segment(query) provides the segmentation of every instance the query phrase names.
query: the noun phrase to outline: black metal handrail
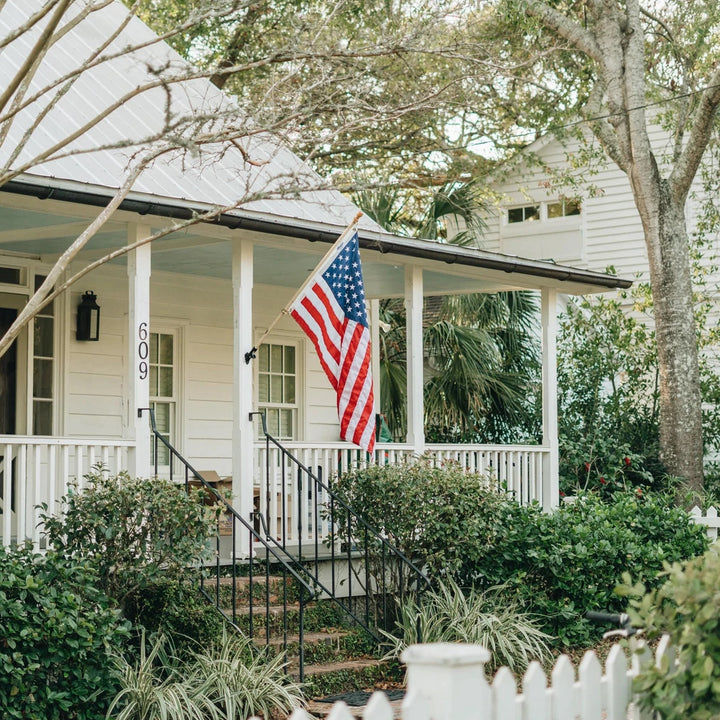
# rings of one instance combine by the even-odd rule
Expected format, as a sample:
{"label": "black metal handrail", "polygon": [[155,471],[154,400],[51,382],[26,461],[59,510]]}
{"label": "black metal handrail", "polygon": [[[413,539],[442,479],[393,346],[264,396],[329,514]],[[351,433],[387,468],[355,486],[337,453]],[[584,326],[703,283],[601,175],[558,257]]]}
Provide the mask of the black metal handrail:
{"label": "black metal handrail", "polygon": [[[266,443],[265,471],[266,515],[270,515],[270,494],[278,489],[271,481],[270,446],[277,448],[279,455],[279,491],[281,496],[282,527],[279,540],[268,533],[267,540],[289,557],[296,561],[296,567],[306,573],[314,586],[338,605],[379,642],[383,640],[380,630],[393,632],[396,608],[394,598],[404,599],[430,589],[430,581],[416,565],[391,544],[323,480],[321,467],[314,473],[268,432],[264,413],[250,413],[260,416]],[[285,522],[288,475],[294,476],[297,526],[297,543],[287,543]],[[321,518],[331,530],[326,542],[321,539],[318,527]],[[323,559],[331,560],[329,580],[319,571]],[[313,520],[311,533],[306,532],[304,507]],[[303,492],[307,492],[312,504],[308,509],[303,500]],[[336,571],[340,560],[345,565],[341,578]],[[302,543],[307,533],[313,535],[309,542]],[[418,642],[422,641],[418,627]]]}
{"label": "black metal handrail", "polygon": [[[282,648],[287,658],[288,648],[293,639],[289,631],[289,617],[291,612],[297,612],[297,639],[300,682],[304,680],[304,611],[306,603],[315,596],[315,591],[295,565],[289,561],[275,543],[267,542],[268,532],[261,517],[262,531],[257,531],[251,521],[241,517],[220,492],[207,481],[170,443],[157,428],[153,408],[139,410],[149,412],[153,436],[154,472],[158,474],[158,450],[161,443],[169,452],[169,481],[176,482],[179,475],[188,493],[194,483],[205,492],[211,504],[218,508],[217,531],[215,535],[215,555],[214,574],[208,575],[208,566],[204,567],[200,577],[200,591],[232,625],[255,641],[261,640],[264,629],[264,643],[270,646],[274,620],[282,629]],[[247,577],[247,613],[238,614],[238,584],[241,577]],[[281,597],[276,597],[271,587],[270,564],[274,564],[273,577],[281,576]],[[290,578],[300,593],[298,603],[290,602],[288,592]],[[242,533],[246,533],[248,554],[238,553],[238,543]],[[265,560],[257,560],[255,552],[262,547]],[[227,552],[227,565],[221,564],[221,549]],[[183,468],[179,473],[173,472],[176,461]],[[221,591],[228,584],[229,596]],[[238,575],[238,569],[242,569],[246,574]],[[214,587],[207,588],[214,581]]]}

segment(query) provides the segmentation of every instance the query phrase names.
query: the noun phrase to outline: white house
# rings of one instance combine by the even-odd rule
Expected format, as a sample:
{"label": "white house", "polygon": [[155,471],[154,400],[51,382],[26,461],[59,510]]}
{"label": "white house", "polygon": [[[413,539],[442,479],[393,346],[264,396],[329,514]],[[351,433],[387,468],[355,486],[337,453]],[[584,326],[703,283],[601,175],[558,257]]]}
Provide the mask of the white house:
{"label": "white house", "polygon": [[[649,280],[647,257],[642,226],[627,177],[599,148],[597,141],[587,132],[588,146],[574,134],[561,139],[551,134],[541,137],[490,176],[488,186],[498,197],[497,210],[487,218],[487,231],[483,239],[483,247],[497,252],[553,261],[600,272],[612,267],[622,276]],[[650,139],[659,160],[672,152],[671,137],[657,125],[650,125]],[[697,180],[688,200],[686,212],[691,232],[698,214],[701,183]]]}
{"label": "white house", "polygon": [[[163,445],[153,453],[147,409],[153,408],[160,432],[196,467],[232,479],[233,505],[247,518],[267,459],[253,412],[266,411],[271,432],[306,461],[331,473],[338,463],[374,461],[340,441],[334,396],[312,347],[292,320],[285,317],[249,363],[245,356],[357,211],[344,196],[327,188],[295,155],[263,136],[210,144],[193,155],[186,147],[161,157],[142,172],[116,211],[75,258],[62,277],[70,277],[110,251],[149,236],[181,219],[224,206],[212,222],[196,224],[158,238],[88,272],[35,317],[0,361],[0,493],[4,503],[0,530],[5,545],[26,536],[38,543],[36,503],[48,502],[52,508],[70,480],[80,480],[95,462],[142,476],[174,470]],[[409,313],[408,436],[404,445],[378,446],[376,455],[391,460],[431,449],[481,469],[489,465],[527,500],[536,498],[549,508],[557,500],[557,450],[554,351],[557,293],[587,293],[628,286],[630,282],[586,269],[390,235],[364,218],[360,222],[361,251],[373,334],[377,337],[379,298],[404,298]],[[80,16],[78,1],[60,24],[66,31],[42,58],[24,95],[0,111],[0,178],[0,323],[4,332],[64,251],[103,209],[126,179],[137,147],[124,147],[123,138],[150,138],[168,115],[200,117],[209,109],[230,120],[237,111],[207,80],[155,83],[158,76],[184,64],[141,23],[118,2]],[[538,289],[542,297],[544,438],[539,447],[430,446],[424,442],[422,395],[422,297],[427,295],[487,292],[512,289]],[[47,17],[0,49],[0,87],[10,87]],[[0,35],[7,37],[40,7],[40,0],[9,0],[0,7]],[[91,290],[100,308],[98,340],[78,340],[76,318],[83,295]],[[500,244],[503,251],[531,250],[522,234],[531,223],[511,227],[515,245]],[[107,59],[92,63],[87,57],[102,44]],[[308,190],[289,193],[280,186],[289,179]],[[77,131],[69,152],[55,144]],[[563,225],[586,221],[587,209],[582,215],[558,220]],[[50,83],[54,89],[34,100],[32,93]],[[240,196],[254,201],[231,208]],[[585,255],[562,258],[578,262]]]}

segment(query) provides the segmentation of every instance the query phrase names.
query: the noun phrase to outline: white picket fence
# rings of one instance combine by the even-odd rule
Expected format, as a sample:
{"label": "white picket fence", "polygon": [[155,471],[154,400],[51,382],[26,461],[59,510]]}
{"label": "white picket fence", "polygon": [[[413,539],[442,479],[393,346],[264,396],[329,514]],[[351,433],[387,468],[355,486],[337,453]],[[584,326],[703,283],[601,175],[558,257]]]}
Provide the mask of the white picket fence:
{"label": "white picket fence", "polygon": [[[646,645],[629,660],[621,646],[615,645],[610,651],[604,669],[594,652],[588,650],[579,666],[577,675],[570,659],[564,655],[559,658],[551,673],[550,683],[538,662],[532,662],[523,678],[520,691],[509,668],[501,668],[490,684],[485,680],[484,667],[490,656],[485,648],[475,645],[443,643],[410,646],[401,656],[408,669],[408,688],[400,710],[401,720],[652,720],[653,712],[639,709],[632,694],[632,680],[646,663],[660,663],[663,656],[670,653],[666,636],[659,644],[654,657]],[[396,716],[385,694],[377,691],[363,712],[363,720],[391,720]],[[344,702],[338,702],[332,708],[327,720],[352,720],[353,716]],[[301,708],[291,715],[290,720],[309,720],[310,716]]]}
{"label": "white picket fence", "polygon": [[711,542],[718,540],[718,530],[720,527],[720,520],[717,509],[713,507],[708,508],[704,515],[699,506],[694,506],[690,511],[690,515],[694,522],[705,526],[707,535]]}

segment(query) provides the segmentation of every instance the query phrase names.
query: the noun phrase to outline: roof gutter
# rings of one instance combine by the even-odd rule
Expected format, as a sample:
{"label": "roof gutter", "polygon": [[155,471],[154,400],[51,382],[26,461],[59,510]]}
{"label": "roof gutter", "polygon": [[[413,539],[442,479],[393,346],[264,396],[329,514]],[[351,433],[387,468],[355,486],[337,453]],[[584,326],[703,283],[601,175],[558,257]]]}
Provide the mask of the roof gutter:
{"label": "roof gutter", "polygon": [[[614,276],[546,262],[526,259],[447,244],[435,243],[359,229],[361,248],[387,253],[395,253],[405,256],[502,271],[602,287],[613,289],[630,287],[633,281]],[[232,229],[240,229],[331,244],[337,240],[338,229],[322,229],[293,224],[282,220],[275,221],[241,214],[220,214],[213,223]],[[111,196],[74,188],[43,185],[13,179],[0,187],[0,191],[21,195],[98,207],[107,206]],[[185,205],[169,202],[161,202],[144,199],[125,198],[118,209],[142,215],[153,215],[186,221],[199,213],[207,211],[207,207]]]}

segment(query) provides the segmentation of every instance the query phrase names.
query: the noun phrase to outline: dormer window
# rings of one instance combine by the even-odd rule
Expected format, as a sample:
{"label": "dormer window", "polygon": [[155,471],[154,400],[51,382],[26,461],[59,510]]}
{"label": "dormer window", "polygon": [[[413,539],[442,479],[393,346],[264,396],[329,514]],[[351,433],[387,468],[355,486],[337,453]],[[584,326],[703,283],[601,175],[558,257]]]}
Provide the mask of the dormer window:
{"label": "dormer window", "polygon": [[581,211],[580,201],[568,199],[564,199],[556,202],[547,203],[547,217],[550,219],[580,215]]}
{"label": "dormer window", "polygon": [[530,221],[535,221],[540,219],[540,205],[526,205],[528,206],[517,207],[508,209],[508,223],[518,223]]}

